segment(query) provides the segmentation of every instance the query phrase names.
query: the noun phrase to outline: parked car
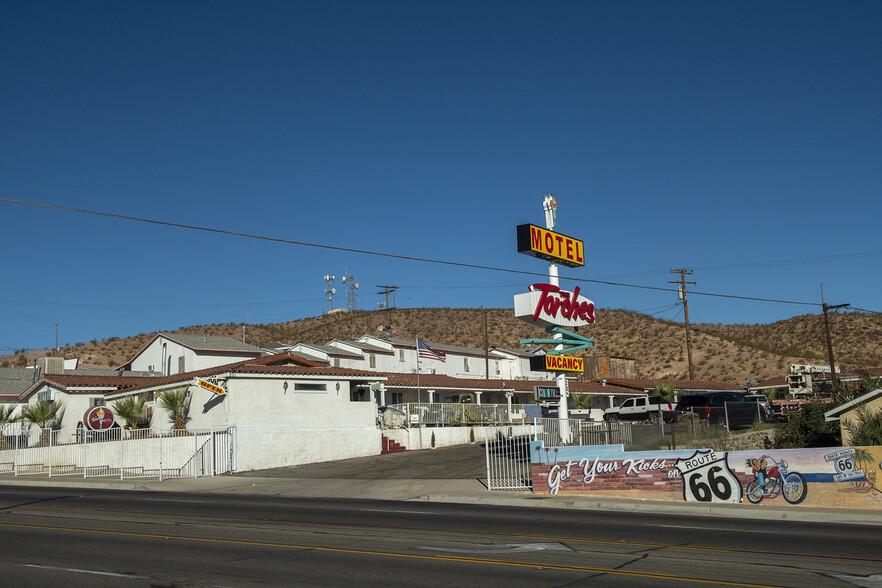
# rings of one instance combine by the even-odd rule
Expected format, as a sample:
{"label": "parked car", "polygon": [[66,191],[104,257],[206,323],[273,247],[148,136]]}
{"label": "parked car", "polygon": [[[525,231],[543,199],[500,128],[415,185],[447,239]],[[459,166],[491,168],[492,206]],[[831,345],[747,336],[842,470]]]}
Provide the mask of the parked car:
{"label": "parked car", "polygon": [[757,403],[747,401],[744,394],[730,391],[711,391],[705,392],[686,394],[680,397],[676,410],[679,415],[691,413],[712,424],[720,424],[727,425],[729,429],[750,426],[758,420]]}
{"label": "parked car", "polygon": [[620,406],[608,408],[604,412],[604,421],[632,420],[647,420],[657,423],[659,418],[659,413],[661,408],[661,414],[665,421],[669,421],[673,420],[673,405],[665,399],[658,396],[652,396],[644,395],[625,400]]}
{"label": "parked car", "polygon": [[752,402],[758,404],[758,414],[763,422],[770,420],[771,412],[771,403],[765,395],[759,394],[753,394],[751,395],[746,395],[744,399],[748,402]]}

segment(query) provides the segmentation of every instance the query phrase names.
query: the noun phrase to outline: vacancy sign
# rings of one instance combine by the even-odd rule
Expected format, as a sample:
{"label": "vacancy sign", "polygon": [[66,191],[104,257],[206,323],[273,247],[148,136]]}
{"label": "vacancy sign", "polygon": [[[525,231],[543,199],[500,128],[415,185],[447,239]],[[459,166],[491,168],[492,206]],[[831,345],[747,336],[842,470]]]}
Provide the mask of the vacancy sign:
{"label": "vacancy sign", "polygon": [[561,355],[552,355],[548,354],[546,355],[534,356],[530,358],[530,369],[533,371],[550,371],[573,372],[584,372],[584,359],[579,357],[573,357]]}

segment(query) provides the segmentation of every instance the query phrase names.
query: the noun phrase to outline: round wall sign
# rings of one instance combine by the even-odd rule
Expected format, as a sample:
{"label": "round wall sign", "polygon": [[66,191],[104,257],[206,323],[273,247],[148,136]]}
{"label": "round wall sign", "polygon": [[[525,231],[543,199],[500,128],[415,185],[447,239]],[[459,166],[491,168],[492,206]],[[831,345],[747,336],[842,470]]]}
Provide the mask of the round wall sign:
{"label": "round wall sign", "polygon": [[93,407],[85,413],[83,421],[85,425],[88,429],[97,431],[106,430],[112,427],[114,423],[114,415],[108,407],[98,406],[100,407]]}

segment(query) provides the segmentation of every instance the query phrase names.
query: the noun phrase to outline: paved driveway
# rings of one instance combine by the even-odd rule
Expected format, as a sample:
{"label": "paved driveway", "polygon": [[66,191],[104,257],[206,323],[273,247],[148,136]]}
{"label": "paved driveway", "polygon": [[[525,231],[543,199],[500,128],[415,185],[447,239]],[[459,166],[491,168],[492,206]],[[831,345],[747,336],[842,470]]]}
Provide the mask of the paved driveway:
{"label": "paved driveway", "polygon": [[254,471],[243,474],[252,477],[291,478],[390,480],[452,479],[473,480],[486,477],[485,447],[482,443],[471,444],[412,451],[383,455]]}

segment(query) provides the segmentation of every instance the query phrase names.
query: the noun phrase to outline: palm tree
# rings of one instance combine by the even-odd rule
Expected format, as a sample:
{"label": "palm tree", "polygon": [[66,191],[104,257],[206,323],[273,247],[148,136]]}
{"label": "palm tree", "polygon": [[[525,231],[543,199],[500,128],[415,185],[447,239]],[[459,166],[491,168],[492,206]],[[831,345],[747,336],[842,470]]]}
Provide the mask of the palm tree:
{"label": "palm tree", "polygon": [[140,424],[146,421],[145,404],[147,399],[146,395],[133,395],[125,397],[113,403],[112,409],[114,413],[125,421],[129,429],[138,429]]}
{"label": "palm tree", "polygon": [[186,424],[190,420],[188,416],[189,408],[189,401],[186,387],[173,390],[169,390],[161,393],[157,396],[157,401],[162,408],[169,412],[169,417],[174,429],[186,429]]}
{"label": "palm tree", "polygon": [[0,448],[4,448],[6,442],[4,432],[7,426],[18,421],[20,417],[12,417],[16,407],[15,405],[4,405],[0,405]]}
{"label": "palm tree", "polygon": [[674,387],[669,385],[665,386],[658,383],[654,384],[654,395],[661,397],[670,402],[672,402],[675,396],[674,391]]}
{"label": "palm tree", "polygon": [[13,417],[12,414],[14,413],[16,406],[4,404],[0,406],[0,432],[8,426],[8,425],[18,421],[20,417]]}
{"label": "palm tree", "polygon": [[855,422],[848,419],[843,419],[842,424],[844,429],[848,431],[851,439],[849,444],[852,446],[876,446],[882,444],[882,410],[875,412],[871,411],[867,405],[860,405],[856,410],[857,421]]}
{"label": "palm tree", "polygon": [[53,402],[45,400],[40,400],[33,404],[29,404],[22,407],[21,414],[22,419],[40,427],[42,431],[40,441],[41,445],[48,445],[49,434],[49,430],[62,408],[62,402]]}
{"label": "palm tree", "polygon": [[573,408],[578,409],[585,409],[590,408],[590,402],[593,395],[581,393],[575,393],[570,396],[573,402]]}

